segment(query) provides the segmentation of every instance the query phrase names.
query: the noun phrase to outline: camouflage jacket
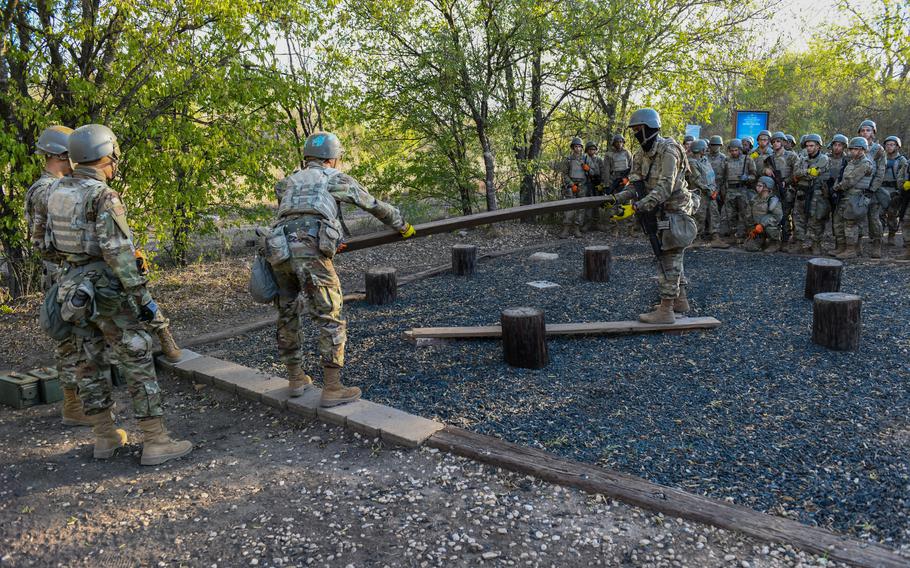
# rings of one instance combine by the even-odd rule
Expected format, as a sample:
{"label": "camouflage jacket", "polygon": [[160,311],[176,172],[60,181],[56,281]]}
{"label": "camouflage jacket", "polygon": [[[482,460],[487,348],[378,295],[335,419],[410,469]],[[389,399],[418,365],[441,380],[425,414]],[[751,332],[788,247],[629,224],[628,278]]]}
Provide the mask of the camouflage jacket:
{"label": "camouflage jacket", "polygon": [[713,155],[709,152],[706,157],[714,172],[717,179],[721,179],[724,164],[726,160],[727,156],[723,152],[719,152]]}
{"label": "camouflage jacket", "polygon": [[687,181],[692,189],[701,191],[706,196],[716,190],[716,179],[714,171],[706,157],[703,156],[699,159],[694,158],[689,160],[691,171],[687,177]]}
{"label": "camouflage jacket", "polygon": [[627,171],[631,169],[632,161],[632,154],[624,148],[618,151],[611,149],[605,154],[604,163],[604,179],[612,181],[628,175]]}
{"label": "camouflage jacket", "polygon": [[53,255],[49,254],[45,245],[45,235],[47,223],[47,202],[48,192],[51,187],[59,178],[45,170],[39,178],[28,190],[25,196],[25,215],[30,243],[37,250],[48,260],[54,260]]}
{"label": "camouflage jacket", "polygon": [[870,191],[874,192],[880,187],[885,178],[887,163],[887,157],[884,148],[876,142],[870,142],[868,151],[866,155],[868,159],[872,162],[874,167],[872,185],[871,183]]}
{"label": "camouflage jacket", "polygon": [[894,158],[888,158],[885,173],[882,184],[886,184],[889,188],[895,188],[902,189],[903,182],[907,179],[908,159],[901,154],[897,153]]}
{"label": "camouflage jacket", "polygon": [[561,161],[559,171],[561,175],[561,180],[564,187],[586,181],[586,179],[583,168],[585,153],[578,156],[570,154]]}
{"label": "camouflage jacket", "polygon": [[849,192],[870,191],[870,186],[871,178],[875,169],[873,162],[866,157],[856,160],[850,160],[844,169],[843,176],[841,180],[835,184],[834,190],[841,192]]}
{"label": "camouflage jacket", "polygon": [[[685,179],[689,169],[684,150],[680,144],[672,139],[658,136],[651,150],[647,152],[640,148],[633,157],[630,178],[630,184],[640,180],[644,181],[648,193],[637,201],[637,207],[643,211],[651,211],[661,205],[666,212],[682,212],[690,215],[694,213],[692,196]],[[632,186],[617,194],[617,202],[627,202],[636,198],[636,191]]]}
{"label": "camouflage jacket", "polygon": [[783,211],[781,202],[779,198],[771,194],[766,197],[757,196],[750,204],[750,216],[752,225],[760,224],[764,227],[780,225],[783,215]]}
{"label": "camouflage jacket", "polygon": [[746,156],[741,155],[737,158],[727,157],[722,168],[720,180],[726,190],[750,186],[755,181],[756,177],[753,161]]}
{"label": "camouflage jacket", "polygon": [[[808,156],[808,154],[801,156],[793,175],[794,180],[796,181],[797,187],[803,190],[807,190],[815,179],[820,181],[824,179],[829,169],[829,160],[827,155],[819,151],[814,158]],[[811,176],[809,172],[814,167],[817,171],[817,176]]]}
{"label": "camouflage jacket", "polygon": [[763,170],[765,161],[773,152],[769,144],[763,151],[760,147],[756,147],[749,153],[749,158],[752,159],[755,171],[761,174]]}
{"label": "camouflage jacket", "polygon": [[782,179],[775,181],[782,181],[788,184],[794,183],[792,177],[799,161],[799,157],[795,152],[788,150],[781,150],[780,153],[773,153],[766,156],[764,160],[764,166],[762,170],[767,169],[772,170],[772,177],[776,177],[775,171],[780,174]]}

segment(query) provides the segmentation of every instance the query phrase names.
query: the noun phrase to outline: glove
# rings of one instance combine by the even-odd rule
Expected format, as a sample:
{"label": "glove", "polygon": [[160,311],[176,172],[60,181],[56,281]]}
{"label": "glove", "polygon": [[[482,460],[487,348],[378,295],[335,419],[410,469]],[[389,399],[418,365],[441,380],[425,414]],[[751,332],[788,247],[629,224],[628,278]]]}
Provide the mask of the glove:
{"label": "glove", "polygon": [[818,168],[812,167],[808,169],[808,174],[813,177],[817,177],[819,174]]}
{"label": "glove", "polygon": [[141,276],[147,276],[150,271],[150,264],[147,256],[143,250],[139,249],[135,249],[134,252],[136,266],[138,271]]}
{"label": "glove", "polygon": [[139,312],[138,319],[143,322],[147,323],[152,321],[155,317],[158,312],[158,307],[154,300],[150,300],[149,302],[145,304],[140,307]]}
{"label": "glove", "polygon": [[617,200],[615,194],[609,194],[604,196],[605,200],[602,206],[605,209],[612,209],[615,204],[616,204]]}
{"label": "glove", "polygon": [[616,221],[622,220],[632,216],[635,213],[633,204],[626,204],[619,206],[618,210],[611,216],[611,220]]}
{"label": "glove", "polygon": [[754,160],[755,159],[759,156],[758,152],[757,151],[753,151],[750,155],[750,158]]}
{"label": "glove", "polygon": [[582,167],[583,171],[588,172],[590,171],[590,166],[587,164],[583,164]]}
{"label": "glove", "polygon": [[579,190],[578,185],[576,184],[572,184],[571,189],[571,190],[573,194],[577,194]]}
{"label": "glove", "polygon": [[904,191],[910,191],[910,180],[903,182],[903,186],[902,186]]}
{"label": "glove", "polygon": [[414,236],[416,233],[416,231],[412,225],[408,223],[404,223],[406,224],[398,231],[404,239],[407,239]]}
{"label": "glove", "polygon": [[336,254],[341,253],[348,248],[348,247],[347,243],[343,242],[342,242],[337,246],[336,250]]}
{"label": "glove", "polygon": [[712,201],[716,201],[718,196],[718,191],[714,190],[716,191],[711,192],[710,197],[710,198]]}
{"label": "glove", "polygon": [[756,224],[754,228],[749,232],[748,237],[751,240],[756,238],[765,231],[761,224]]}
{"label": "glove", "polygon": [[629,184],[629,179],[627,178],[623,178],[621,184],[623,188]]}

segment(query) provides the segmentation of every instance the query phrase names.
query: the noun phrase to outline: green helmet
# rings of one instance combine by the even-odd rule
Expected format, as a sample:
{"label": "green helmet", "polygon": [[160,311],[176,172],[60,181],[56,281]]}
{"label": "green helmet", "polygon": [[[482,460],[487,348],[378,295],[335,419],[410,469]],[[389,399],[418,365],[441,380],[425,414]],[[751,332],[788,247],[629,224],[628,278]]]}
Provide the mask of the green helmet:
{"label": "green helmet", "polygon": [[811,133],[813,134],[808,134],[803,136],[801,142],[801,147],[805,147],[806,143],[811,141],[817,143],[820,147],[823,143],[822,139],[819,134]]}
{"label": "green helmet", "polygon": [[804,147],[804,144],[806,140],[807,135],[806,134],[802,134],[804,135],[801,135],[799,142],[800,147]]}
{"label": "green helmet", "polygon": [[707,145],[706,140],[700,139],[694,141],[690,149],[692,153],[704,153],[707,149]]}
{"label": "green helmet", "polygon": [[893,136],[888,136],[884,141],[884,143],[891,141],[895,142],[898,148],[902,148],[902,142],[900,138],[892,135]]}
{"label": "green helmet", "polygon": [[73,130],[67,127],[59,125],[53,125],[43,130],[36,143],[36,153],[47,156],[56,156],[66,154],[68,150],[69,137]]}
{"label": "green helmet", "polygon": [[592,141],[589,141],[585,146],[585,151],[586,151],[592,148],[596,150],[597,148],[598,150],[598,144]]}
{"label": "green helmet", "polygon": [[727,144],[727,148],[735,148],[741,150],[742,150],[742,142],[740,139],[734,138],[730,140],[729,140]]}
{"label": "green helmet", "polygon": [[851,139],[848,145],[848,149],[860,148],[864,150],[864,151],[868,151],[868,144],[865,138],[859,136]]}
{"label": "green helmet", "polygon": [[860,124],[857,131],[859,133],[863,127],[872,127],[873,133],[877,133],[877,127],[875,122],[870,119],[864,119]]}
{"label": "green helmet", "polygon": [[771,132],[767,130],[762,130],[758,133],[757,138],[764,136],[765,136],[771,139]]}
{"label": "green helmet", "polygon": [[73,131],[69,138],[68,146],[70,159],[76,164],[94,162],[105,157],[111,157],[119,160],[120,151],[116,136],[107,126],[96,124],[88,124],[80,127]]}
{"label": "green helmet", "polygon": [[690,135],[686,135],[684,138],[683,142],[685,143],[688,142],[694,142],[694,137]]}
{"label": "green helmet", "polygon": [[775,183],[772,177],[766,176],[762,176],[758,178],[757,182],[762,184],[770,190],[774,191],[775,187]]}
{"label": "green helmet", "polygon": [[831,144],[839,142],[840,143],[844,144],[846,146],[849,142],[849,141],[845,135],[841,134],[837,134],[831,139]]}
{"label": "green helmet", "polygon": [[335,159],[339,158],[343,152],[343,148],[339,139],[335,134],[326,132],[316,132],[307,137],[304,148],[304,156],[326,160]]}
{"label": "green helmet", "polygon": [[784,132],[780,131],[776,131],[771,137],[771,141],[778,140],[786,141],[787,140],[787,136]]}
{"label": "green helmet", "polygon": [[626,141],[624,137],[620,134],[617,134],[612,137],[612,144],[616,144],[614,143],[619,142],[625,143]]}
{"label": "green helmet", "polygon": [[723,145],[723,139],[720,135],[715,135],[710,137],[709,144],[712,145]]}
{"label": "green helmet", "polygon": [[787,136],[786,134],[786,140],[791,144],[794,146],[796,145],[796,140],[794,136],[788,134]]}
{"label": "green helmet", "polygon": [[750,136],[746,136],[741,139],[743,143],[744,144],[748,143],[750,146],[754,147],[755,143],[755,140]]}
{"label": "green helmet", "polygon": [[631,127],[639,125],[644,125],[651,128],[660,130],[661,126],[661,120],[659,115],[656,110],[649,108],[643,108],[633,112],[629,120],[628,126]]}
{"label": "green helmet", "polygon": [[583,146],[584,144],[581,138],[579,137],[573,137],[570,143],[570,148],[576,146]]}

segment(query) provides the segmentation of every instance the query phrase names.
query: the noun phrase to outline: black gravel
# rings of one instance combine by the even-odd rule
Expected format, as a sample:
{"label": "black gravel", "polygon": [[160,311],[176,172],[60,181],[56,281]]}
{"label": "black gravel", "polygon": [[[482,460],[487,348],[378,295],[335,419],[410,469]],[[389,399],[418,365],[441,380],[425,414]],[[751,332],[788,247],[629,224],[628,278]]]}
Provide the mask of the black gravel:
{"label": "black gravel", "polygon": [[[698,249],[686,254],[693,315],[713,316],[724,322],[716,331],[549,340],[551,365],[538,371],[509,368],[502,361],[499,341],[461,341],[417,349],[399,337],[409,327],[497,324],[501,308],[524,305],[543,308],[550,323],[631,319],[657,300],[654,264],[644,243],[616,245],[612,281],[603,285],[581,281],[582,243],[556,245],[557,262],[528,262],[527,254],[481,263],[479,274],[469,280],[444,274],[401,289],[398,303],[377,308],[360,303],[345,307],[350,337],[345,379],[362,387],[369,399],[582,461],[596,463],[666,484],[896,546],[910,546],[910,270],[907,266],[852,264],[846,266],[842,290],[863,296],[863,340],[859,352],[833,352],[810,343],[811,302],[803,299],[804,258]],[[221,356],[281,374],[271,329],[209,347]],[[525,282],[549,279],[562,287],[537,291]],[[311,326],[307,328],[308,349],[316,344]]]}

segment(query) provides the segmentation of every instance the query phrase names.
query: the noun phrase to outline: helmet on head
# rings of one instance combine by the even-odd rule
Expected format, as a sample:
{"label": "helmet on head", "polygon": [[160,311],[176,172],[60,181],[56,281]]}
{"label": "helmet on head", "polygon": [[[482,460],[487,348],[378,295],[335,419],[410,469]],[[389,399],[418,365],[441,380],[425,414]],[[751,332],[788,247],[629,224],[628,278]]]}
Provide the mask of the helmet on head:
{"label": "helmet on head", "polygon": [[758,178],[757,182],[762,184],[770,190],[774,191],[775,187],[775,183],[772,177],[766,176],[762,176]]}
{"label": "helmet on head", "polygon": [[615,134],[612,138],[612,144],[619,142],[625,143],[625,138],[620,134]]}
{"label": "helmet on head", "polygon": [[742,143],[740,139],[734,138],[730,140],[729,140],[727,144],[728,149],[729,148],[733,148],[737,149],[742,150]]}
{"label": "helmet on head", "polygon": [[694,137],[690,135],[686,135],[684,138],[683,142],[685,143],[688,142],[694,142]]}
{"label": "helmet on head", "polygon": [[902,142],[900,138],[892,135],[893,136],[888,136],[884,141],[884,143],[891,141],[895,142],[898,148],[902,148]]}
{"label": "helmet on head", "polygon": [[55,156],[65,154],[68,152],[69,135],[73,132],[73,129],[59,125],[53,125],[43,130],[36,143],[36,153],[47,156]]}
{"label": "helmet on head", "polygon": [[579,137],[573,137],[570,143],[570,148],[576,146],[582,146],[584,145],[582,139]]}
{"label": "helmet on head", "polygon": [[868,151],[868,143],[865,138],[857,136],[851,139],[848,145],[848,149],[860,148],[865,151]]}
{"label": "helmet on head", "polygon": [[755,145],[755,140],[750,136],[746,136],[741,139],[743,143],[744,144],[748,143],[751,147]]}
{"label": "helmet on head", "polygon": [[656,110],[649,108],[643,108],[633,112],[629,120],[628,126],[631,127],[639,125],[643,125],[653,129],[661,129],[661,120],[659,115]]}
{"label": "helmet on head", "polygon": [[808,135],[805,134],[801,135],[799,142],[800,147],[804,147],[804,146],[807,136]]}
{"label": "helmet on head", "polygon": [[710,137],[709,144],[712,145],[723,145],[723,139],[720,135],[715,135]]}
{"label": "helmet on head", "polygon": [[90,124],[79,127],[70,134],[68,145],[70,159],[76,164],[94,162],[105,157],[111,157],[117,160],[120,156],[120,151],[116,136],[107,126],[96,124]]}
{"label": "helmet on head", "polygon": [[764,136],[768,137],[770,140],[771,136],[771,132],[767,130],[762,130],[758,133],[757,138]]}
{"label": "helmet on head", "polygon": [[598,144],[592,141],[589,141],[585,146],[586,151],[593,148],[594,150],[598,149]]}
{"label": "helmet on head", "polygon": [[846,146],[849,142],[848,138],[845,135],[841,134],[835,134],[831,141],[831,144],[840,142]]}
{"label": "helmet on head", "polygon": [[335,159],[339,158],[343,152],[343,148],[339,139],[335,134],[326,132],[316,132],[307,137],[304,147],[304,156],[326,160]]}
{"label": "helmet on head", "polygon": [[864,119],[860,124],[857,131],[858,133],[865,127],[871,127],[873,133],[877,133],[877,127],[875,122],[870,119]]}
{"label": "helmet on head", "polygon": [[787,141],[787,136],[784,132],[780,131],[776,131],[771,137],[771,141],[777,140]]}
{"label": "helmet on head", "polygon": [[700,140],[695,140],[690,148],[691,152],[696,153],[704,153],[707,149],[707,144],[705,140],[699,139]]}
{"label": "helmet on head", "polygon": [[787,136],[786,134],[786,140],[791,144],[795,146],[796,144],[796,140],[794,136],[788,134]]}
{"label": "helmet on head", "polygon": [[807,142],[816,142],[820,147],[823,143],[821,136],[818,134],[812,133],[814,134],[810,134],[804,135],[801,141],[801,146],[804,147]]}

